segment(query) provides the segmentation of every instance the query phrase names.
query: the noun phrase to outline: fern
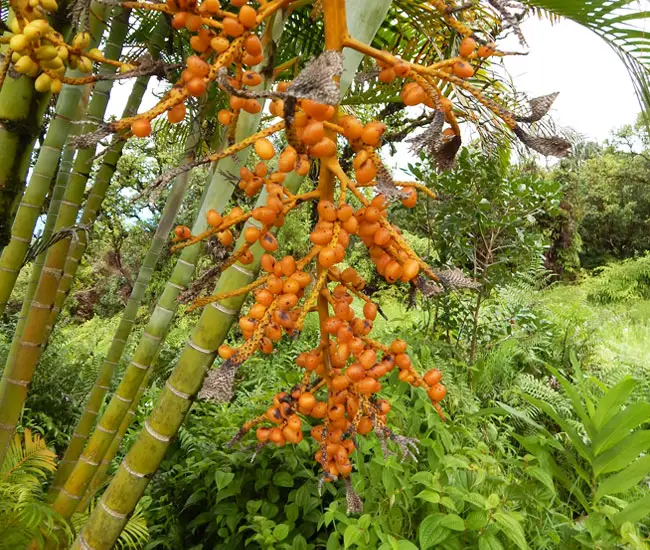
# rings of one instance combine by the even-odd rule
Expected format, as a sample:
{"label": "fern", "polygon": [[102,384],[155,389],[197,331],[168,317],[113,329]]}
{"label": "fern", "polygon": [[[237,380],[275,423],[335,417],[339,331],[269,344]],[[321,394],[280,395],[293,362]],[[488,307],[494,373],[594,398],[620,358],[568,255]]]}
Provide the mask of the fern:
{"label": "fern", "polygon": [[46,539],[64,541],[71,537],[72,533],[63,519],[44,503],[43,483],[49,474],[56,470],[55,454],[48,448],[40,436],[26,429],[22,438],[16,434],[0,471],[0,545],[0,549],[12,550],[27,546],[32,540],[44,547]]}

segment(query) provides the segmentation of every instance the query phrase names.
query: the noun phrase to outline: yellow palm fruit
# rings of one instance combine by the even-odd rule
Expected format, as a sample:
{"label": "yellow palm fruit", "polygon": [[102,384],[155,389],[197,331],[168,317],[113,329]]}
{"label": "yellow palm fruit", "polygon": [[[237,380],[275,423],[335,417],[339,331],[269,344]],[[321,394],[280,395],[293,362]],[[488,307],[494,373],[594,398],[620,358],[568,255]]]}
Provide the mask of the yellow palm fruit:
{"label": "yellow palm fruit", "polygon": [[89,50],[88,54],[99,57],[103,57],[102,54],[101,50],[97,48],[92,48],[94,49]]}
{"label": "yellow palm fruit", "polygon": [[54,79],[52,82],[51,87],[51,91],[53,94],[57,94],[61,91],[62,87],[62,81],[58,79]]}
{"label": "yellow palm fruit", "polygon": [[72,54],[70,54],[68,61],[68,65],[73,69],[77,69],[79,61],[79,56]]}
{"label": "yellow palm fruit", "polygon": [[53,80],[48,74],[42,73],[36,79],[34,85],[37,92],[44,93],[50,91]]}
{"label": "yellow palm fruit", "polygon": [[57,10],[58,6],[56,0],[40,0],[40,5],[47,11],[53,12]]}
{"label": "yellow palm fruit", "polygon": [[63,61],[59,57],[55,57],[48,60],[41,60],[40,63],[41,67],[53,70],[57,70],[64,66]]}
{"label": "yellow palm fruit", "polygon": [[34,71],[34,70],[38,70],[38,65],[28,56],[22,56],[14,65],[14,69],[18,72],[22,74],[28,74]]}
{"label": "yellow palm fruit", "polygon": [[35,50],[35,54],[38,60],[49,60],[54,58],[58,56],[58,51],[56,47],[51,45],[47,45],[39,47]]}
{"label": "yellow palm fruit", "polygon": [[29,0],[29,5],[31,8],[35,8],[39,6],[39,0]]}
{"label": "yellow palm fruit", "polygon": [[57,49],[57,55],[62,61],[66,61],[69,57],[69,53],[67,48],[63,46],[59,46]]}
{"label": "yellow palm fruit", "polygon": [[[45,34],[49,32],[52,32],[53,30],[46,19],[35,19],[29,24],[31,24],[40,30],[42,34]],[[59,33],[55,33],[59,36],[58,37],[62,39],[62,37]]]}
{"label": "yellow palm fruit", "polygon": [[92,71],[92,61],[88,58],[84,56],[81,56],[78,63],[78,70],[85,73],[91,73]]}
{"label": "yellow palm fruit", "polygon": [[36,40],[40,38],[43,34],[43,30],[41,26],[35,21],[31,21],[33,22],[28,23],[23,30],[23,34],[30,40]]}
{"label": "yellow palm fruit", "polygon": [[11,58],[13,63],[16,63],[22,56],[23,55],[18,52],[12,52],[12,58]]}
{"label": "yellow palm fruit", "polygon": [[135,66],[131,64],[125,63],[126,64],[122,64],[117,71],[121,74],[134,70],[136,68]]}
{"label": "yellow palm fruit", "polygon": [[16,52],[22,52],[27,49],[30,43],[30,39],[24,34],[16,34],[10,38],[9,46],[12,50]]}
{"label": "yellow palm fruit", "polygon": [[87,32],[79,32],[73,39],[72,44],[74,48],[81,49],[85,49],[89,47],[90,41],[90,34]]}
{"label": "yellow palm fruit", "polygon": [[9,28],[12,33],[15,34],[21,34],[22,30],[19,23],[17,19],[13,19],[9,24]]}

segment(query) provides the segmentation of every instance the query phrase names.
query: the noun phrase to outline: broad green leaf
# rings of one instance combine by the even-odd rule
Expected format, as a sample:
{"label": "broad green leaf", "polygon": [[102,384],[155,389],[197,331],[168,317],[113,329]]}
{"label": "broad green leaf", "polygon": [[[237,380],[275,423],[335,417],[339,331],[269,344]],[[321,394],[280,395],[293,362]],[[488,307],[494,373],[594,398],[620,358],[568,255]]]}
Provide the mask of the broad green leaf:
{"label": "broad green leaf", "polygon": [[479,509],[486,510],[490,508],[490,504],[488,502],[487,498],[479,493],[473,492],[465,493],[462,498],[467,502],[479,508]]}
{"label": "broad green leaf", "polygon": [[295,502],[285,506],[285,513],[287,518],[290,522],[295,523],[295,522],[299,516],[299,507]]}
{"label": "broad green leaf", "polygon": [[356,524],[352,524],[347,526],[344,532],[344,547],[347,548],[351,546],[360,540],[363,534]]}
{"label": "broad green leaf", "polygon": [[440,504],[445,507],[455,512],[457,511],[457,509],[455,503],[451,498],[447,496],[444,496],[440,498]]}
{"label": "broad green leaf", "polygon": [[626,467],[643,452],[650,448],[650,430],[640,430],[629,435],[615,447],[605,452],[596,458],[593,465],[595,475],[597,477],[603,474],[617,471]]}
{"label": "broad green leaf", "polygon": [[443,517],[440,523],[441,526],[456,531],[464,531],[465,527],[464,522],[462,518],[456,514],[448,514]]}
{"label": "broad green leaf", "polygon": [[294,483],[293,477],[287,472],[279,472],[274,475],[273,480],[274,485],[278,487],[293,487]]}
{"label": "broad green leaf", "polygon": [[440,493],[430,490],[423,490],[415,497],[435,504],[440,502]]}
{"label": "broad green leaf", "polygon": [[526,468],[525,472],[539,481],[555,495],[555,488],[552,476],[547,472],[541,468],[537,466],[532,466],[534,467]]}
{"label": "broad green leaf", "polygon": [[397,545],[398,550],[419,550],[417,546],[407,540],[400,540]]}
{"label": "broad green leaf", "polygon": [[500,511],[496,511],[493,516],[494,519],[501,529],[504,534],[519,548],[522,550],[528,549],[528,545],[525,536],[524,531],[520,523],[511,515]]}
{"label": "broad green leaf", "polygon": [[308,545],[306,540],[302,535],[298,534],[293,538],[292,543],[292,550],[306,550],[308,549]]}
{"label": "broad green leaf", "polygon": [[421,550],[426,550],[435,546],[442,542],[450,535],[450,531],[440,526],[441,521],[444,516],[440,514],[426,516],[418,528],[418,539],[420,543]]}
{"label": "broad green leaf", "polygon": [[634,403],[618,413],[608,422],[601,431],[597,433],[593,441],[594,454],[598,455],[617,444],[630,433],[629,432],[643,423],[650,419],[650,403],[639,402]]}
{"label": "broad green leaf", "polygon": [[628,376],[612,388],[608,390],[598,404],[594,421],[595,428],[598,430],[615,415],[620,408],[627,399],[637,385],[637,381]]}
{"label": "broad green leaf", "polygon": [[650,494],[630,504],[620,512],[614,516],[613,521],[617,526],[619,526],[626,522],[630,522],[635,523],[640,520],[649,516],[650,516]]}
{"label": "broad green leaf", "polygon": [[478,540],[478,550],[503,550],[503,546],[499,539],[492,533],[487,533],[480,536]]}
{"label": "broad green leaf", "polygon": [[475,510],[468,514],[465,520],[465,525],[468,530],[477,530],[481,529],[487,525],[490,517],[489,512],[482,510]]}
{"label": "broad green leaf", "polygon": [[214,475],[215,482],[218,490],[220,491],[230,484],[234,478],[236,474],[229,472],[224,472],[220,470],[217,470]]}
{"label": "broad green leaf", "polygon": [[650,455],[646,455],[633,462],[626,468],[618,473],[603,480],[599,485],[595,495],[596,500],[608,495],[618,494],[624,492],[633,487],[650,474]]}
{"label": "broad green leaf", "polygon": [[285,539],[288,535],[290,530],[289,526],[285,524],[279,524],[274,528],[273,532],[274,538],[275,536],[276,540],[281,541]]}

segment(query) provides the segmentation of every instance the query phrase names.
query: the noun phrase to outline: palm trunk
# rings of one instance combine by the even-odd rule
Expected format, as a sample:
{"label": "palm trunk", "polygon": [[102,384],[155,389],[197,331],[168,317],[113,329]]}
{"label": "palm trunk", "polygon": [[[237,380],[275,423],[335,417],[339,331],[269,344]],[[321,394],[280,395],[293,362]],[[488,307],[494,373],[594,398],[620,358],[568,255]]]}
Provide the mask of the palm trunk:
{"label": "palm trunk", "polygon": [[[82,93],[82,87],[76,86],[64,85],[57,101],[55,114],[50,124],[24,195],[17,210],[12,226],[10,242],[3,250],[0,256],[0,315],[3,313],[30,245],[35,225],[40,214],[42,206],[58,167],[62,149],[67,139]],[[92,12],[91,23],[92,47],[97,47],[104,29],[107,9],[105,5],[94,2],[90,5]],[[71,71],[68,76],[79,77],[85,75],[77,71]]]}
{"label": "palm trunk", "polygon": [[[14,362],[5,366],[3,377],[5,385],[3,394],[0,400],[0,464],[3,460],[20,415],[33,373],[46,343],[47,327],[70,241],[68,237],[55,243],[49,248],[41,275],[27,319],[22,340]],[[55,228],[55,232],[74,224],[83,195],[95,148],[78,153],[59,212]],[[118,57],[128,29],[128,13],[120,9],[121,14],[113,18],[111,32],[105,51],[106,56],[114,59]],[[88,112],[88,118],[97,121],[101,120],[105,111],[113,81],[104,79],[96,84]],[[111,74],[115,70],[113,66],[103,66],[100,72]]]}
{"label": "palm trunk", "polygon": [[[192,277],[201,248],[197,245],[184,250],[155,308],[134,355],[126,370],[123,378],[115,392],[82,454],[83,444],[87,438],[92,424],[77,438],[73,439],[64,459],[72,462],[64,464],[59,477],[63,480],[63,489],[58,493],[53,506],[56,511],[68,518],[75,510],[79,500],[83,496],[96,469],[106,453],[160,347],[163,337],[170,325],[177,306],[176,298]],[[210,183],[208,193],[195,222],[193,232],[198,233],[206,230],[206,211],[211,208],[221,211],[229,201],[235,187],[218,172]],[[126,343],[126,332],[131,330],[132,325],[124,316],[100,370],[104,377],[100,384],[108,387],[114,368],[119,362]],[[219,165],[221,169],[237,175],[248,153],[241,152],[238,159],[223,159]],[[237,126],[248,135],[254,133],[260,118],[258,115],[241,115],[241,123]],[[169,236],[170,227],[165,233],[160,243],[160,248]],[[130,321],[134,320],[137,308],[128,314]],[[190,173],[185,173],[176,180],[187,178]]]}
{"label": "palm trunk", "polygon": [[[95,182],[89,194],[80,219],[80,224],[88,229],[79,233],[79,238],[70,246],[51,315],[48,332],[52,332],[57,316],[67,297],[87,245],[87,238],[97,218],[123,150],[126,141],[122,139],[116,139],[109,151],[105,153],[102,164],[95,176]],[[148,85],[151,76],[141,76],[136,79],[123,113],[122,117],[130,117],[136,114]],[[169,26],[166,17],[161,17],[151,37],[151,53],[153,57],[158,58],[169,30]]]}
{"label": "palm trunk", "polygon": [[[150,416],[145,422],[143,430],[123,461],[116,475],[101,499],[101,504],[94,509],[86,525],[73,544],[72,549],[91,548],[98,550],[111,548],[114,544],[144,491],[150,477],[157,469],[169,445],[189,411],[193,397],[200,389],[206,372],[215,359],[218,347],[223,341],[247,296],[242,295],[211,304],[205,308],[187,343]],[[352,26],[358,39],[369,42],[377,31],[390,5],[390,0],[346,0],[350,6],[365,3],[365,9],[353,10],[355,14],[364,15],[359,21],[353,20]],[[255,275],[263,250],[257,242],[251,249],[255,261],[245,266],[238,263],[224,271],[216,286],[215,292],[220,293],[239,288],[249,283]],[[299,184],[302,179],[294,175],[294,182]],[[290,185],[288,177],[284,185]]]}
{"label": "palm trunk", "polygon": [[[60,204],[63,199],[74,157],[75,149],[68,145],[63,152],[55,185],[51,195],[50,205],[41,237],[41,242],[47,242],[53,233],[58,215]],[[11,365],[19,348],[27,317],[40,276],[45,259],[46,251],[39,254],[33,263],[29,282],[19,314],[13,339],[6,363]],[[79,105],[76,119],[79,119],[84,116],[87,106],[87,94],[85,98]],[[75,125],[71,131],[70,136],[78,135],[79,125]],[[0,379],[0,397],[3,393],[5,385]],[[87,93],[91,89],[87,87]]]}
{"label": "palm trunk", "polygon": [[[66,463],[61,478],[66,480],[53,505],[55,510],[67,517],[74,512],[99,464],[103,459],[122,422],[158,352],[176,311],[178,295],[188,284],[192,276],[201,248],[197,245],[184,249],[144,331],[143,335],[119,385],[100,420],[98,426],[76,464]],[[223,211],[235,188],[222,173],[238,175],[240,167],[244,165],[250,153],[250,147],[240,152],[219,162],[219,171],[214,173],[192,229],[194,235],[203,232],[207,227],[206,214],[209,209]],[[236,141],[240,141],[257,132],[262,113],[254,115],[242,112],[237,123]],[[117,334],[99,373],[107,372],[109,382],[115,366],[121,358],[126,338]],[[79,457],[83,443],[88,436],[87,431],[84,438],[82,434],[78,445],[73,439],[75,449],[65,459],[72,461],[74,456]],[[169,229],[163,237],[168,239]]]}
{"label": "palm trunk", "polygon": [[[51,93],[38,93],[34,88],[34,78],[22,75],[14,79],[8,74],[0,90],[0,251],[10,240],[12,223],[22,195],[34,145],[41,128],[42,120],[50,100]],[[70,24],[64,18],[55,18],[53,22],[54,28],[60,32],[66,33]],[[13,11],[9,12],[8,23],[13,19]]]}

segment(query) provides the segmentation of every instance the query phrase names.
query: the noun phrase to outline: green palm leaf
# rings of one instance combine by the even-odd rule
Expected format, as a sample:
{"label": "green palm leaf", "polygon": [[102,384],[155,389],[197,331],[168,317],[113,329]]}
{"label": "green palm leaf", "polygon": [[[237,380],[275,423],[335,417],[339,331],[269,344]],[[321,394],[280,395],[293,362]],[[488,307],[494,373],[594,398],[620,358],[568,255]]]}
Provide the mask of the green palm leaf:
{"label": "green palm leaf", "polygon": [[633,79],[634,85],[642,107],[646,110],[650,110],[650,36],[644,26],[650,17],[650,12],[639,9],[639,0],[523,0],[526,5],[554,17],[562,17],[573,21],[591,30],[605,40],[623,61]]}

